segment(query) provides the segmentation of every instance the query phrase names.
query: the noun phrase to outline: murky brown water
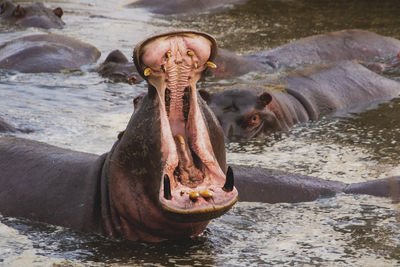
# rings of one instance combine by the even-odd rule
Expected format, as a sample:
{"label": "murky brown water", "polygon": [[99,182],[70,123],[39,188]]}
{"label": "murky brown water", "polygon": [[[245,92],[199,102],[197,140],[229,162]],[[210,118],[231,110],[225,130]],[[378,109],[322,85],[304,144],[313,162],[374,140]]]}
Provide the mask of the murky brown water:
{"label": "murky brown water", "polygon": [[[400,226],[396,218],[399,208],[388,200],[367,196],[350,196],[340,195],[334,198],[296,204],[280,204],[240,203],[228,214],[212,222],[203,236],[190,240],[157,244],[147,244],[109,240],[98,236],[79,233],[70,230],[17,219],[0,217],[0,266],[42,266],[54,263],[85,265],[95,265],[196,266],[257,266],[310,264],[314,265],[391,266],[400,265]],[[141,9],[127,9],[122,6],[130,1],[93,0],[84,2],[73,0],[46,0],[46,5],[53,7],[61,6],[64,10],[65,29],[53,31],[74,37],[97,46],[102,53],[101,62],[111,50],[118,48],[129,57],[136,42],[154,33],[177,28],[190,28],[205,31],[215,35],[222,47],[241,53],[256,52],[289,42],[294,39],[328,31],[352,28],[362,28],[400,39],[400,5],[397,0],[389,1],[272,1],[260,0],[222,10],[215,14],[206,13],[195,16],[154,16]],[[400,99],[395,99],[370,106],[367,111],[353,110],[332,115],[318,122],[299,125],[290,132],[261,141],[228,144],[228,161],[232,163],[268,167],[347,182],[363,181],[400,174],[398,155],[400,154]],[[24,74],[0,72],[0,116],[20,127],[32,128],[36,131],[26,137],[77,150],[99,153],[109,150],[119,131],[123,130],[132,112],[131,98],[147,89],[144,84],[132,85],[110,83],[91,71],[57,74]],[[238,84],[261,83],[269,79],[265,73],[255,73],[229,80],[205,80],[199,87],[216,88]],[[0,24],[0,42],[45,30],[11,28]]]}

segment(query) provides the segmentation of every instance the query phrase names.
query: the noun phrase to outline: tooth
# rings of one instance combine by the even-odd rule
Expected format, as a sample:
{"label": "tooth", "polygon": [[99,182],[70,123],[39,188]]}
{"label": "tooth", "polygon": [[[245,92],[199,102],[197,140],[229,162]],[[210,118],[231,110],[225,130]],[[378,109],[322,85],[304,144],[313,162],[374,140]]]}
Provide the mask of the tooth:
{"label": "tooth", "polygon": [[162,64],[161,67],[161,68],[165,74],[166,71],[166,68],[164,64]]}
{"label": "tooth", "polygon": [[192,56],[194,56],[194,52],[193,51],[189,51],[188,50],[187,55]]}
{"label": "tooth", "polygon": [[200,195],[205,198],[209,198],[212,197],[212,193],[209,191],[205,189],[200,191]]}
{"label": "tooth", "polygon": [[192,191],[190,192],[189,193],[189,197],[192,201],[196,201],[198,199],[199,195],[199,193]]}
{"label": "tooth", "polygon": [[213,68],[217,68],[216,64],[212,63],[214,62],[208,61],[206,63],[207,68],[208,67]]}
{"label": "tooth", "polygon": [[226,180],[225,184],[222,189],[227,192],[231,192],[233,190],[234,184],[234,177],[233,172],[230,166],[228,166],[226,177]]}
{"label": "tooth", "polygon": [[171,56],[171,53],[170,52],[166,52],[165,56],[168,60]]}
{"label": "tooth", "polygon": [[170,180],[168,174],[166,174],[165,173],[163,182],[164,184],[164,198],[168,200],[172,199],[170,183]]}
{"label": "tooth", "polygon": [[144,75],[147,76],[149,76],[151,74],[152,70],[148,67],[144,70]]}
{"label": "tooth", "polygon": [[196,62],[194,62],[194,66],[196,70],[198,67],[198,63]]}
{"label": "tooth", "polygon": [[185,143],[184,137],[182,135],[178,134],[175,136],[175,138],[178,142],[179,141],[180,144],[184,145]]}

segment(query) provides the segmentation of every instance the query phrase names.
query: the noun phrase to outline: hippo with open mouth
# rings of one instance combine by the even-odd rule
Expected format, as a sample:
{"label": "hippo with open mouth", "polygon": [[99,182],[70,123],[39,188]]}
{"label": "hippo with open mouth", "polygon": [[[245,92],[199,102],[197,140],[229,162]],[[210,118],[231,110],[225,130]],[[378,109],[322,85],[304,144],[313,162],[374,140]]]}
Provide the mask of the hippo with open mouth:
{"label": "hippo with open mouth", "polygon": [[118,238],[156,242],[164,240],[196,236],[203,232],[209,221],[227,212],[237,201],[238,193],[234,185],[232,169],[226,167],[224,140],[223,133],[215,117],[196,91],[196,84],[204,70],[210,65],[216,54],[217,48],[215,39],[207,34],[193,31],[178,31],[155,36],[140,43],[134,50],[134,61],[139,72],[149,85],[147,95],[143,98],[140,106],[131,117],[126,129],[119,137],[110,152],[100,156],[63,149],[34,141],[12,137],[0,137],[0,212],[6,216],[22,217],[89,232],[95,232]]}

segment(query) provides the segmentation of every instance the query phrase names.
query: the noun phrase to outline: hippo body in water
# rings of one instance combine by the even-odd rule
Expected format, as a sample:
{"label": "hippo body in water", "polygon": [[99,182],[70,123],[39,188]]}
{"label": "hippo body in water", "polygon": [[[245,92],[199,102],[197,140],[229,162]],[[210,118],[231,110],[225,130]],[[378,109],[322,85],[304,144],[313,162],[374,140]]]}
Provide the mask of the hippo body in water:
{"label": "hippo body in water", "polygon": [[[206,63],[214,58],[217,49],[215,39],[206,34],[188,31],[170,33],[148,39],[138,45],[135,50],[135,64],[149,84],[148,94],[143,98],[139,109],[135,111],[126,129],[109,153],[100,156],[58,148],[38,142],[10,137],[0,138],[0,212],[7,216],[17,216],[68,227],[83,231],[97,232],[113,237],[133,240],[156,241],[194,236],[202,233],[210,220],[223,214],[237,201],[238,194],[233,184],[233,176],[230,170],[225,176],[226,165],[223,133],[211,111],[197,94],[196,83],[207,66]],[[186,51],[192,51],[189,56]]]}
{"label": "hippo body in water", "polygon": [[273,170],[256,167],[238,166],[231,166],[235,174],[235,186],[239,192],[239,201],[259,202],[270,203],[292,203],[312,201],[322,197],[331,197],[339,193],[354,194],[366,194],[381,197],[389,197],[396,202],[400,201],[400,176],[374,180],[351,184],[347,184],[337,181],[332,181],[304,175],[294,174]]}
{"label": "hippo body in water", "polygon": [[0,69],[5,69],[14,70],[27,73],[54,72],[58,72],[64,70],[75,70],[80,68],[81,66],[94,63],[100,56],[98,49],[91,45],[68,37],[55,34],[41,34],[39,35],[33,35],[20,38],[10,41],[0,45]]}
{"label": "hippo body in water", "polygon": [[59,7],[53,10],[46,8],[43,4],[39,2],[33,3],[27,6],[16,5],[8,1],[2,1],[0,4],[0,19],[7,22],[25,27],[35,27],[47,29],[54,28],[62,29],[65,24],[61,18],[63,14],[63,10]]}
{"label": "hippo body in water", "polygon": [[201,89],[201,94],[215,114],[220,122],[227,138],[231,140],[247,139],[269,135],[275,132],[290,130],[294,124],[311,120],[316,120],[336,110],[346,109],[380,99],[397,96],[400,94],[400,83],[383,77],[352,61],[342,61],[329,64],[316,65],[300,70],[294,71],[282,76],[278,81],[279,85],[273,90],[261,88],[257,89],[231,89],[212,94]]}
{"label": "hippo body in water", "polygon": [[[321,34],[303,38],[273,49],[242,56],[226,51],[218,54],[215,61],[217,68],[210,71],[218,78],[227,78],[241,75],[253,71],[264,71],[272,73],[281,70],[304,67],[315,64],[330,63],[337,61],[348,60],[358,60],[364,62],[367,67],[377,72],[388,71],[386,72],[400,71],[396,55],[400,50],[400,41],[391,37],[387,37],[371,32],[363,30],[353,29]],[[394,62],[387,62],[379,64],[380,58],[394,58]]]}

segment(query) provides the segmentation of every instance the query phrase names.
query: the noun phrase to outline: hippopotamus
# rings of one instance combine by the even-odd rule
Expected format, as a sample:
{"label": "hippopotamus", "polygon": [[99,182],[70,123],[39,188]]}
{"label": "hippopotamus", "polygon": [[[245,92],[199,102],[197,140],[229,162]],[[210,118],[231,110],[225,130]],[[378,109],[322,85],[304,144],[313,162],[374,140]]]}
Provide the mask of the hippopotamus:
{"label": "hippopotamus", "polygon": [[379,99],[400,95],[400,83],[376,74],[363,66],[352,61],[341,61],[333,63],[311,66],[304,69],[293,71],[281,76],[276,85],[266,88],[227,89],[213,94],[201,89],[201,94],[217,117],[227,138],[231,140],[239,140],[267,136],[275,132],[288,131],[297,123],[312,120],[314,121],[336,110],[344,109]]}
{"label": "hippopotamus", "polygon": [[110,237],[153,242],[195,236],[203,232],[210,220],[227,212],[237,201],[238,193],[234,185],[232,169],[226,166],[226,159],[223,133],[214,115],[197,93],[196,83],[215,56],[217,49],[216,40],[208,34],[192,31],[175,31],[151,37],[138,44],[134,51],[134,61],[139,73],[148,83],[148,93],[142,100],[140,106],[133,114],[125,130],[108,153],[98,155],[68,150],[35,141],[13,137],[0,137],[0,212],[6,216],[21,217],[89,232],[96,232]]}
{"label": "hippopotamus", "polygon": [[114,50],[106,57],[105,61],[96,68],[96,71],[103,77],[107,78],[116,82],[125,82],[130,84],[137,83],[143,81],[143,78],[139,75],[135,66],[133,62],[129,62],[123,53],[119,50]]}
{"label": "hippopotamus", "polygon": [[127,5],[127,7],[132,8],[145,8],[153,13],[165,15],[181,14],[185,13],[188,14],[192,14],[207,11],[214,10],[225,7],[230,5],[244,3],[249,0],[204,0],[200,1],[182,0],[171,0],[167,1],[157,0],[139,0]]}
{"label": "hippopotamus", "polygon": [[25,27],[35,27],[47,29],[54,28],[62,29],[65,24],[61,18],[63,14],[62,8],[58,7],[52,10],[45,7],[42,3],[38,2],[33,3],[27,6],[16,5],[9,1],[2,1],[0,4],[0,19],[7,22]]}
{"label": "hippopotamus", "polygon": [[252,57],[271,66],[290,68],[295,68],[304,65],[318,64],[344,60],[368,60],[395,55],[400,51],[400,41],[394,38],[382,36],[372,32],[356,29],[351,29],[316,35],[300,39],[274,49],[253,54]]}
{"label": "hippopotamus", "polygon": [[91,45],[72,38],[56,34],[38,34],[15,39],[0,45],[0,69],[5,69],[14,70],[26,73],[55,72],[59,72],[63,70],[74,70],[78,69],[82,66],[94,63],[100,57],[100,53],[97,48]]}
{"label": "hippopotamus", "polygon": [[[379,35],[375,33],[363,30],[351,29],[316,35],[296,40],[290,43],[273,49],[246,55],[240,55],[221,49],[215,61],[217,67],[210,71],[218,78],[228,78],[242,75],[254,71],[261,71],[271,73],[288,69],[304,67],[314,64],[331,63],[336,61],[349,60],[358,60],[367,67],[376,72],[393,71],[398,71],[400,69],[396,55],[400,50],[400,41],[396,39]],[[391,58],[380,64],[381,58]]]}

